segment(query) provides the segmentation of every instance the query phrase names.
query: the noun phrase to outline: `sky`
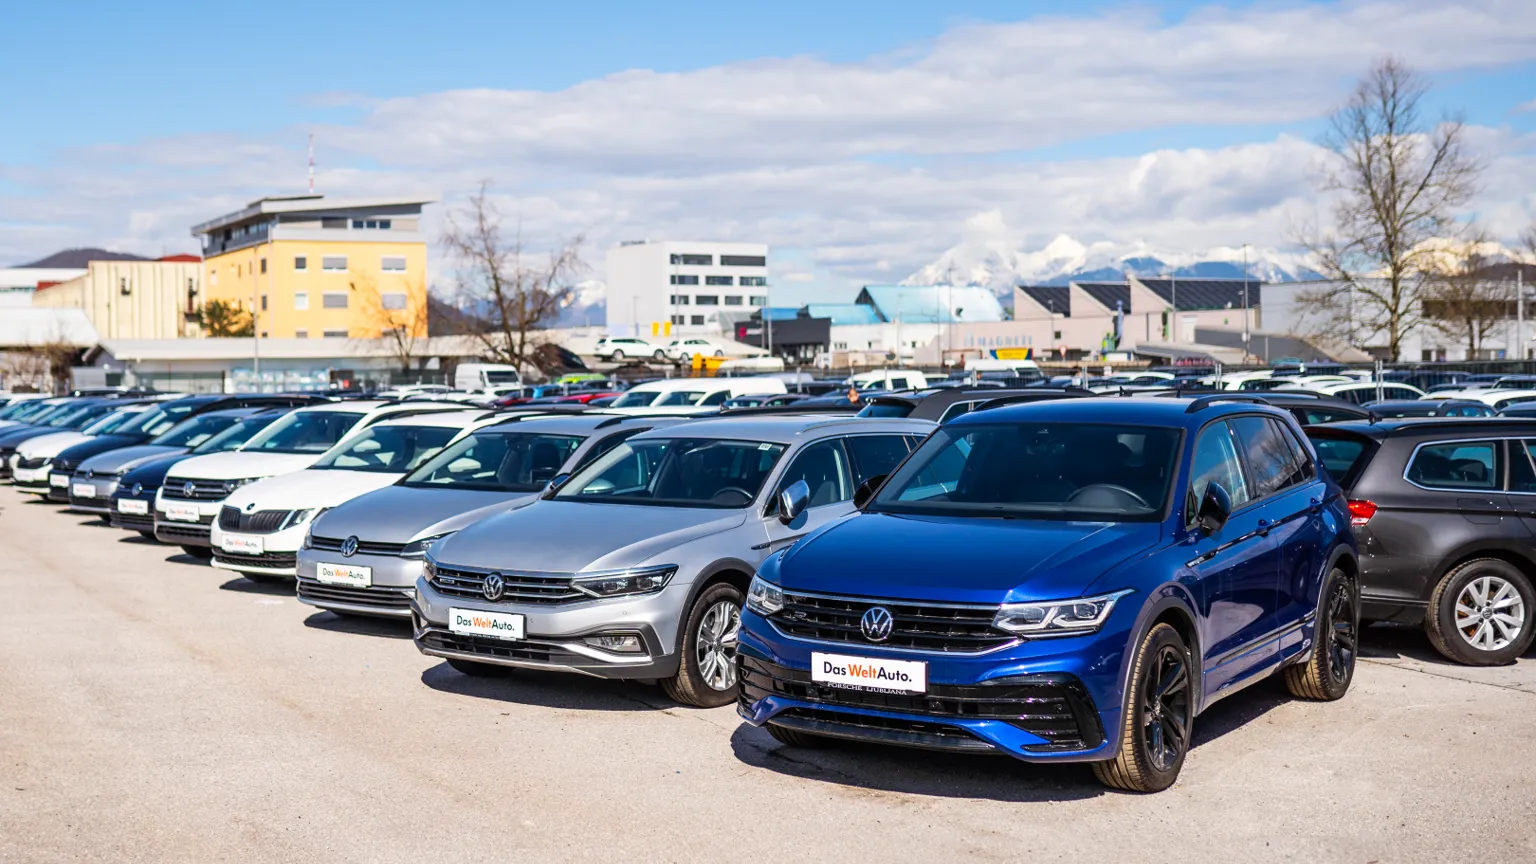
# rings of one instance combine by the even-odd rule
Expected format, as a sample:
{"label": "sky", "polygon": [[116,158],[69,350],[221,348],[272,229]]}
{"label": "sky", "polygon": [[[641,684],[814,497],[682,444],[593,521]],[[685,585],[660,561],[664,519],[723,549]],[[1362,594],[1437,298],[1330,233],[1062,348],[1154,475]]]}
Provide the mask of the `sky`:
{"label": "sky", "polygon": [[1536,217],[1536,19],[1527,0],[1360,0],[1356,2],[892,2],[644,3],[272,2],[259,4],[91,3],[13,5],[0,34],[0,264],[16,264],[74,245],[150,254],[196,251],[189,226],[264,196],[304,190],[307,135],[316,136],[317,191],[333,195],[424,195],[441,202],[429,208],[429,232],[483,180],[532,248],[550,248],[581,235],[592,278],[602,279],[604,249],[632,238],[769,242],[776,305],[851,297],[860,284],[900,280],[957,248],[1043,249],[1061,234],[1088,244],[1185,252],[1242,245],[1284,250],[1323,204],[1315,183],[1326,119],[1374,58],[1394,54],[1431,82],[1430,112],[1463,115],[1485,175],[1469,215],[1509,243]]}

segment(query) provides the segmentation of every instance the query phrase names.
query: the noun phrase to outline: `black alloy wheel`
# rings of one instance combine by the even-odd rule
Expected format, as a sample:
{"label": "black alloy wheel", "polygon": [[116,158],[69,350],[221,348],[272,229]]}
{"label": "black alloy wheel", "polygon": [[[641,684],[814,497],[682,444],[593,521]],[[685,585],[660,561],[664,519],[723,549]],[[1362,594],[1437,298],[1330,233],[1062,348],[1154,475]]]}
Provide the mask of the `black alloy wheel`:
{"label": "black alloy wheel", "polygon": [[1190,695],[1190,678],[1186,653],[1173,645],[1164,645],[1153,660],[1143,691],[1142,721],[1147,751],[1153,765],[1160,771],[1170,771],[1180,762],[1188,746]]}
{"label": "black alloy wheel", "polygon": [[1356,580],[1339,568],[1333,568],[1323,585],[1311,652],[1300,662],[1286,667],[1283,672],[1288,692],[1299,698],[1323,701],[1340,699],[1349,690],[1357,660],[1360,625],[1358,587]]}
{"label": "black alloy wheel", "polygon": [[1178,632],[1169,623],[1159,623],[1150,630],[1137,646],[1122,713],[1119,747],[1113,759],[1093,764],[1095,775],[1105,785],[1128,791],[1144,793],[1161,791],[1175,783],[1191,742],[1196,701],[1195,694],[1194,663],[1191,652]]}

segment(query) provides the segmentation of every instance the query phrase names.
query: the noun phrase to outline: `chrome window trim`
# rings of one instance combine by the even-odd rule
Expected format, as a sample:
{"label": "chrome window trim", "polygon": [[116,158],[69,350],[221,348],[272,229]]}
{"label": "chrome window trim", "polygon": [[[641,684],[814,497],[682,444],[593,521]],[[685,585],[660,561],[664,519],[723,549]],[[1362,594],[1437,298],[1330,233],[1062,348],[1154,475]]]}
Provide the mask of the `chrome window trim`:
{"label": "chrome window trim", "polygon": [[1440,487],[1422,485],[1408,478],[1408,474],[1423,447],[1454,443],[1495,443],[1513,441],[1536,440],[1536,433],[1531,436],[1479,436],[1471,438],[1454,437],[1423,441],[1416,445],[1407,460],[1402,473],[1403,481],[1414,487],[1427,491],[1446,492],[1500,492],[1506,494],[1536,495],[1536,492],[1518,492],[1508,489],[1507,465],[1503,466],[1505,475],[1501,477],[1497,486],[1490,488]]}

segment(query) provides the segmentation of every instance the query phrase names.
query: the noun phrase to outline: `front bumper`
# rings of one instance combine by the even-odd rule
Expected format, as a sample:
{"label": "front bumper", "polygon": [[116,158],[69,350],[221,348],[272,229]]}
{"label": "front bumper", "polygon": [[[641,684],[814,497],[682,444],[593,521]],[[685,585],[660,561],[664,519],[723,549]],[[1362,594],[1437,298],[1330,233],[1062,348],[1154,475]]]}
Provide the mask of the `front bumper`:
{"label": "front bumper", "polygon": [[[132,494],[131,490],[119,489],[108,501],[110,525],[116,528],[153,535],[155,530],[154,503],[155,489],[142,489],[138,495]],[[145,513],[123,513],[121,501],[137,501],[144,504]]]}
{"label": "front bumper", "polygon": [[[119,483],[117,476],[108,476],[94,475],[89,478],[76,474],[71,477],[67,493],[68,510],[104,515],[110,515],[113,511],[112,497],[117,490]],[[89,495],[80,494],[89,490]]]}
{"label": "front bumper", "polygon": [[51,460],[35,468],[24,468],[19,466],[19,456],[8,460],[13,464],[12,477],[13,484],[17,490],[30,494],[47,495],[49,491],[49,477],[53,473]]}
{"label": "front bumper", "polygon": [[[1009,755],[1025,761],[1101,761],[1113,755],[1121,715],[1120,672],[1129,634],[1123,631],[1022,642],[1004,650],[975,655],[883,650],[874,645],[824,645],[783,635],[761,616],[744,608],[738,647],[740,686],[738,713],[753,726],[772,723],[803,732],[928,749]],[[853,689],[812,681],[812,653],[927,662],[927,687],[925,693],[898,693]]]}
{"label": "front bumper", "polygon": [[[415,597],[415,583],[421,573],[422,559],[357,553],[350,557],[334,552],[307,549],[299,551],[297,559],[297,593],[299,601],[324,609],[383,617],[407,618],[411,616],[410,600]],[[318,578],[318,565],[322,563],[352,567],[367,567],[371,572],[370,586],[365,587],[321,582]]]}
{"label": "front bumper", "polygon": [[[210,532],[217,514],[222,506],[222,500],[200,501],[164,498],[163,492],[157,496],[153,505],[155,538],[160,542],[175,545],[205,547],[211,546]],[[190,512],[194,507],[198,515],[197,521],[168,518],[169,508]]]}
{"label": "front bumper", "polygon": [[[628,598],[582,601],[558,605],[494,603],[438,593],[425,578],[418,578],[412,605],[414,643],[423,654],[500,665],[562,671],[614,679],[667,679],[677,674],[680,662],[675,639],[689,587],[675,582],[656,594]],[[452,633],[448,620],[451,609],[524,615],[525,638],[519,641]],[[637,635],[646,650],[644,654],[622,654],[587,645],[582,638],[600,635]]]}
{"label": "front bumper", "polygon": [[[215,521],[211,526],[209,542],[214,551],[210,564],[215,567],[238,572],[253,572],[278,576],[295,576],[297,568],[297,555],[308,527],[307,522],[284,530],[266,534],[223,531]],[[260,543],[260,552],[238,551],[237,541]]]}

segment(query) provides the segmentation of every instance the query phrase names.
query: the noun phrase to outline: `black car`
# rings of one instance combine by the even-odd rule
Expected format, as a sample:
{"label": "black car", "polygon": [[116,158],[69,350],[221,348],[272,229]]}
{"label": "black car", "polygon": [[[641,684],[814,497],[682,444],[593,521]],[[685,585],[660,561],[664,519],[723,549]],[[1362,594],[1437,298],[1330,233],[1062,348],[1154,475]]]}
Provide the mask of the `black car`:
{"label": "black car", "polygon": [[[1288,412],[1303,426],[1354,420],[1371,420],[1373,415],[1367,410],[1353,403],[1308,391],[1297,390],[1232,393],[1233,398],[1270,404]],[[1159,396],[1192,398],[1211,395],[1207,392],[1194,390],[1169,390],[1154,394]]]}
{"label": "black car", "polygon": [[932,389],[879,395],[866,399],[866,405],[858,414],[863,417],[923,419],[941,423],[970,412],[984,404],[996,400],[1007,400],[1011,402],[1027,402],[1094,396],[1090,391],[1076,388],[1058,388],[999,389],[989,387],[934,388]]}
{"label": "black car", "polygon": [[1526,651],[1536,633],[1536,592],[1532,586],[1536,560],[1536,420],[1432,418],[1339,423],[1305,429],[1319,458],[1345,491],[1360,549],[1363,618],[1424,626],[1434,647],[1449,659],[1475,666],[1508,663]]}
{"label": "black car", "polygon": [[1492,407],[1482,402],[1463,399],[1419,399],[1415,400],[1385,400],[1367,403],[1363,406],[1372,414],[1381,419],[1428,417],[1491,417],[1497,414]]}

